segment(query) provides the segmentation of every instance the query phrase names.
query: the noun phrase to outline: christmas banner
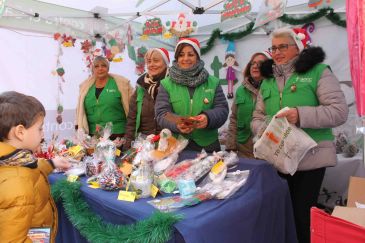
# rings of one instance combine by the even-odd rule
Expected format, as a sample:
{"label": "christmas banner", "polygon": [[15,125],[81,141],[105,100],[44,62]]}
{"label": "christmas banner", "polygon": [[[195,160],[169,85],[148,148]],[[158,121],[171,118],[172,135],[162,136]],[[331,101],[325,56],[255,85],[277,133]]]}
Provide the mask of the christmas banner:
{"label": "christmas banner", "polygon": [[227,0],[223,7],[224,7],[224,9],[221,14],[221,22],[225,21],[225,20],[242,16],[250,12],[251,8],[251,3],[247,0]]}
{"label": "christmas banner", "polygon": [[150,36],[162,35],[163,31],[164,31],[164,27],[163,26],[160,18],[155,18],[151,19],[148,19],[144,24],[143,31],[143,35]]}
{"label": "christmas banner", "polygon": [[254,29],[280,17],[284,14],[286,5],[287,4],[287,0],[264,0],[260,7],[260,9],[255,22]]}

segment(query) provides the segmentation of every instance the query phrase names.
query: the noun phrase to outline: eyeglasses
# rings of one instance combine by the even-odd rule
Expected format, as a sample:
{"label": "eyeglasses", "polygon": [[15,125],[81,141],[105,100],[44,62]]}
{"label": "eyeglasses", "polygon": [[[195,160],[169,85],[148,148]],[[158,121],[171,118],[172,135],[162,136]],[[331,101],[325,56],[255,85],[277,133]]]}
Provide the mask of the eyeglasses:
{"label": "eyeglasses", "polygon": [[269,48],[268,47],[269,52],[273,53],[277,51],[278,49],[281,53],[282,52],[287,50],[289,46],[296,46],[296,44],[281,44],[278,46],[273,46]]}
{"label": "eyeglasses", "polygon": [[255,64],[258,68],[259,67],[262,65],[263,61],[259,61],[255,62],[257,61],[254,61],[250,62],[250,64],[252,68]]}

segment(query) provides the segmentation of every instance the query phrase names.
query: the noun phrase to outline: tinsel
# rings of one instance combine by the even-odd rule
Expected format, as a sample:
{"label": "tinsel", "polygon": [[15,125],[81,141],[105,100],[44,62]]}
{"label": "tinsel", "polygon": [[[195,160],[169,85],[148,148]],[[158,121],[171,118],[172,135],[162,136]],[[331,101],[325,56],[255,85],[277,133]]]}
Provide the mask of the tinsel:
{"label": "tinsel", "polygon": [[[301,25],[309,23],[319,19],[325,17],[335,24],[342,27],[346,28],[346,20],[341,20],[340,14],[334,13],[333,8],[322,8],[316,12],[304,16],[299,18],[291,17],[285,14],[278,19],[285,23],[292,25]],[[240,39],[250,34],[254,31],[253,28],[254,24],[255,23],[251,22],[246,25],[246,29],[242,31],[233,33],[221,34],[221,29],[214,29],[210,37],[207,42],[207,44],[205,47],[201,48],[201,52],[203,55],[210,51],[214,47],[214,43],[217,38],[222,39],[229,41],[232,41]]]}
{"label": "tinsel", "polygon": [[182,216],[169,213],[155,212],[150,218],[128,225],[116,225],[104,222],[100,217],[90,210],[88,205],[84,200],[80,192],[81,182],[75,182],[72,183],[65,180],[61,180],[52,185],[52,195],[56,202],[62,200],[65,211],[72,224],[79,230],[80,234],[90,242],[94,242],[98,243],[105,242],[115,243],[120,242],[145,242],[149,243],[160,242],[167,242],[171,237],[173,223],[174,224],[183,218]]}

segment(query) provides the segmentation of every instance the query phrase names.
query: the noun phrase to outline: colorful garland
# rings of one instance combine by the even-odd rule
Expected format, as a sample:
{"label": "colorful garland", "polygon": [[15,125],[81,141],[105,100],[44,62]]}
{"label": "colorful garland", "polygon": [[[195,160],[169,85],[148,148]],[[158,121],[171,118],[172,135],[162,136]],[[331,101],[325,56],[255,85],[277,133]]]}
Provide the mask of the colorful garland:
{"label": "colorful garland", "polygon": [[[334,13],[333,8],[322,8],[316,12],[299,18],[290,17],[286,14],[279,18],[279,20],[285,23],[292,25],[301,25],[312,22],[320,18],[325,17],[333,23],[339,26],[346,28],[346,20],[341,20],[340,14]],[[222,39],[229,41],[232,41],[240,39],[252,33],[253,31],[254,22],[251,22],[246,25],[246,29],[244,31],[232,33],[222,34],[220,29],[214,29],[205,47],[201,48],[201,52],[203,55],[210,51],[214,47],[214,43],[217,38]]]}
{"label": "colorful garland", "polygon": [[106,223],[97,215],[90,210],[88,205],[84,200],[80,192],[81,182],[76,182],[72,183],[65,180],[61,180],[52,185],[52,195],[55,201],[63,200],[63,206],[70,221],[88,241],[93,242],[137,242],[145,243],[146,242],[167,242],[171,237],[172,231],[172,226],[177,222],[182,219],[182,216],[168,213],[156,212],[149,218],[145,220],[139,221],[134,224],[128,225],[117,225]]}

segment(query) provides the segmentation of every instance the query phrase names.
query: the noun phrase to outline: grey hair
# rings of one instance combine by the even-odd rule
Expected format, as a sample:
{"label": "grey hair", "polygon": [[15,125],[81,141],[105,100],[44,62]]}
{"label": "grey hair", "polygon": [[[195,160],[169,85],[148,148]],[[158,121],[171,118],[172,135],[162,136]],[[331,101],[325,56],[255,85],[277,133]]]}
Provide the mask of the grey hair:
{"label": "grey hair", "polygon": [[100,56],[96,56],[93,61],[93,68],[95,64],[101,62],[106,64],[109,70],[109,68],[110,64],[108,60],[109,59],[104,58],[106,57]]}
{"label": "grey hair", "polygon": [[284,37],[289,38],[294,42],[292,43],[296,43],[292,33],[294,32],[289,28],[285,27],[284,28],[280,28],[275,30],[271,33],[271,38],[277,38]]}

